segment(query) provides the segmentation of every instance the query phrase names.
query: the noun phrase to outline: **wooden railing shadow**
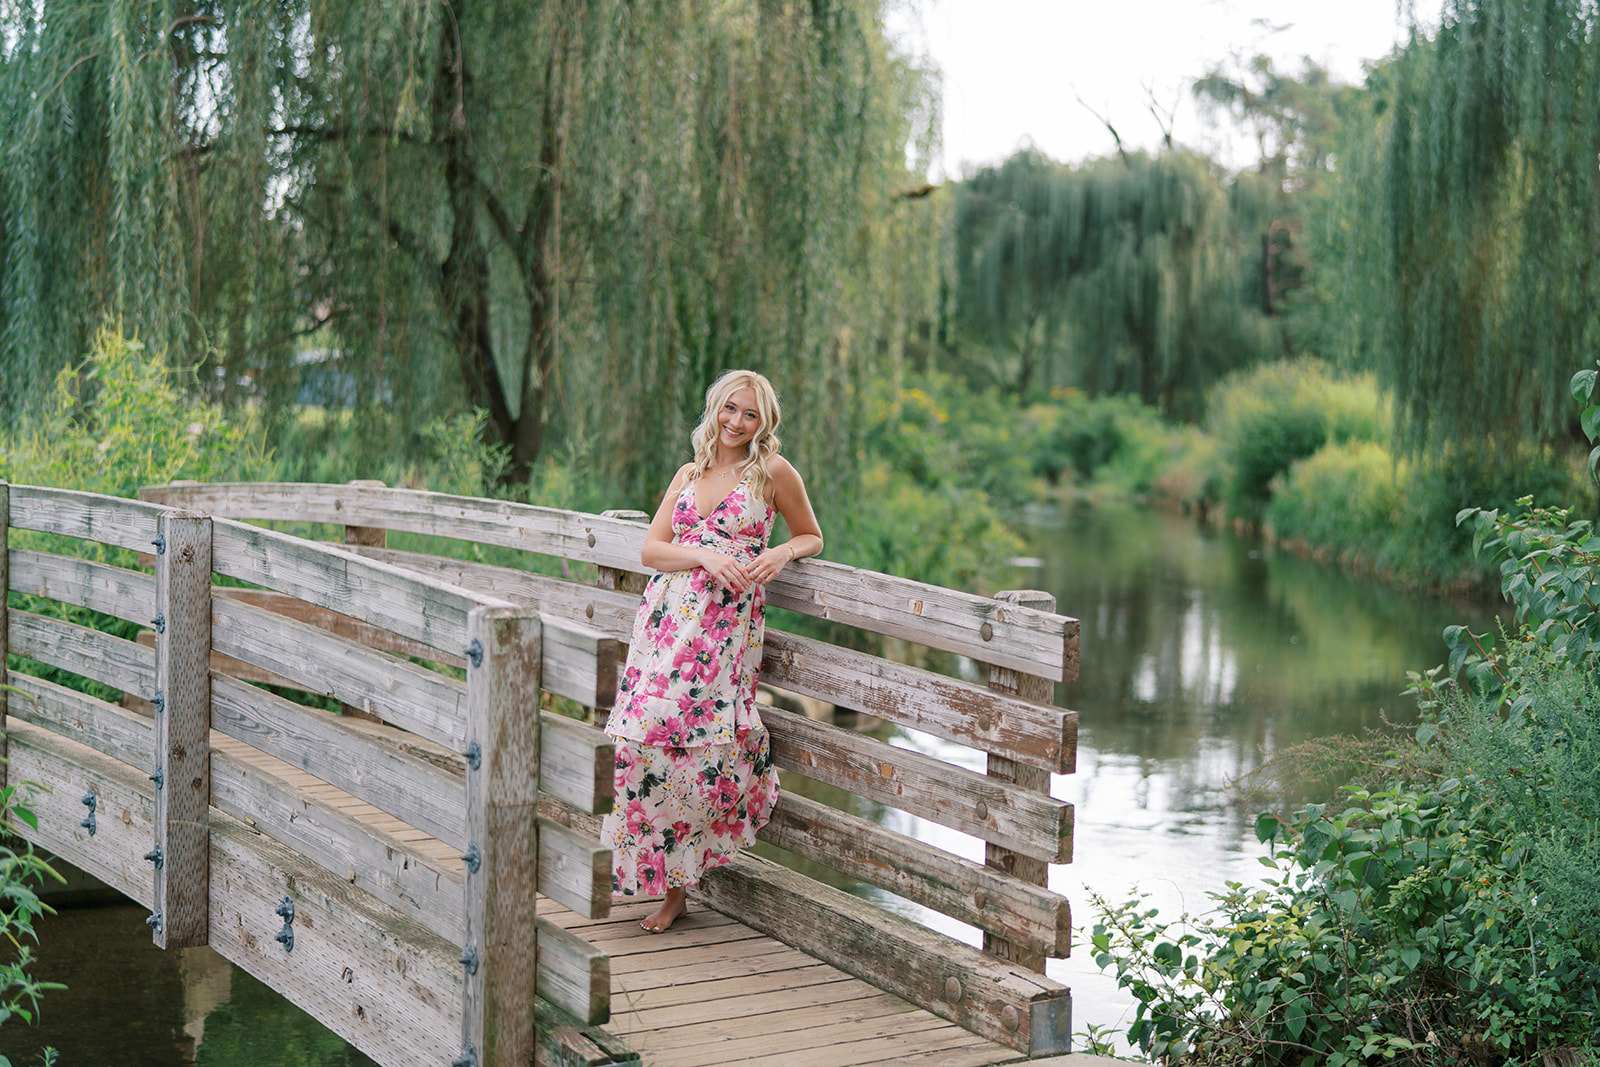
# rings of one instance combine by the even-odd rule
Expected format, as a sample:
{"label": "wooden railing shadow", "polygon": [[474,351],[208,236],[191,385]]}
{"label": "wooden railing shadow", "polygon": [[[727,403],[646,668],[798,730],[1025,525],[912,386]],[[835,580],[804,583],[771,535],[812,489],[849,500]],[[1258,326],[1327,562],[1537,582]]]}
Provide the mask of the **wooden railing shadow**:
{"label": "wooden railing shadow", "polygon": [[[762,708],[779,768],[984,840],[986,862],[978,863],[785,790],[763,840],[983,930],[982,950],[760,857],[746,855],[705,877],[698,896],[719,911],[1027,1056],[1053,1054],[1070,1049],[1070,992],[1043,974],[1046,958],[1065,956],[1071,943],[1069,902],[1046,887],[1047,865],[1071,860],[1072,806],[1049,796],[1050,775],[1074,770],[1077,716],[1051,704],[1053,682],[1077,677],[1077,621],[1054,613],[1053,597],[1028,591],[984,598],[814,559],[790,566],[768,588],[768,604],[966,657],[978,665],[988,684],[970,683],[768,627],[761,673],[764,683],[869,714],[983,754],[985,774],[775,708]],[[321,552],[519,605],[545,619],[547,673],[561,668],[547,648],[572,633],[586,650],[597,635],[619,643],[630,636],[641,575],[642,516],[632,512],[597,515],[354,483],[342,486],[295,484],[173,485],[143,489],[145,500],[238,519],[330,524],[344,528],[344,546]],[[384,531],[399,531],[526,552],[596,567],[595,585],[486,563],[387,548]],[[547,786],[538,803],[542,820],[579,830],[592,842],[604,798],[562,796]],[[324,597],[306,602],[379,627],[348,636],[372,647],[406,655],[418,637]],[[584,677],[582,703],[605,706],[604,683]],[[368,695],[352,690],[335,695],[363,711]],[[379,700],[370,709],[381,720],[410,728],[390,718]],[[267,574],[238,576],[265,586]]]}
{"label": "wooden railing shadow", "polygon": [[[161,948],[209,944],[384,1065],[638,1062],[592,1027],[608,1018],[610,977],[605,954],[535,914],[535,890],[591,917],[609,909],[610,854],[558,823],[538,824],[541,803],[593,815],[610,807],[611,743],[592,726],[540,713],[541,691],[593,706],[613,697],[616,641],[590,628],[352,553],[200,512],[89,494],[0,483],[0,679],[20,692],[0,695],[0,781],[42,783],[28,837],[150,909],[153,939]],[[286,699],[251,680],[333,698],[365,715],[340,715]],[[5,668],[4,652],[71,675],[69,685]],[[19,548],[11,531],[30,531],[68,541],[66,553]],[[252,585],[253,590],[213,589],[214,574]],[[7,608],[9,591],[39,610]],[[93,612],[101,627],[67,620]],[[331,789],[307,789],[306,772]],[[424,835],[449,849],[418,847]]]}

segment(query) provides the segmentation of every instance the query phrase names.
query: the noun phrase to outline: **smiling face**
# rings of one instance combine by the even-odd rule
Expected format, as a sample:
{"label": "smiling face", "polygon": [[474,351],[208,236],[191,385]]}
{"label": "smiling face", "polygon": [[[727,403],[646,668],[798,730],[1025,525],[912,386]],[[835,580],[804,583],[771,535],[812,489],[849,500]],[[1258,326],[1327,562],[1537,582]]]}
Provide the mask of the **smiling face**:
{"label": "smiling face", "polygon": [[760,414],[757,408],[757,398],[754,390],[747,386],[735,391],[725,400],[715,417],[718,428],[717,447],[722,462],[731,462],[744,457],[750,444],[760,427]]}

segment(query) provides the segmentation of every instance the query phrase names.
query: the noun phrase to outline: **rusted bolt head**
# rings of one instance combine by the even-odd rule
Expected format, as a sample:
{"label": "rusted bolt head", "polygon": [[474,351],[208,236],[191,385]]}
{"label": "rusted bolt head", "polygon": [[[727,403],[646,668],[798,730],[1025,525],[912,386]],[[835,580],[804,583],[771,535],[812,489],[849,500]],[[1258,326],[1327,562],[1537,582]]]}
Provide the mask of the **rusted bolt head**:
{"label": "rusted bolt head", "polygon": [[596,543],[596,536],[591,532],[587,537],[587,543],[590,548],[594,547]]}
{"label": "rusted bolt head", "polygon": [[974,906],[980,909],[986,905],[986,896],[982,890],[976,890],[973,895]]}
{"label": "rusted bolt head", "polygon": [[586,605],[585,610],[585,617],[592,620],[594,615],[594,607],[592,603]]}
{"label": "rusted bolt head", "polygon": [[988,816],[988,811],[986,803],[982,800],[976,801],[975,810],[976,817],[980,820],[985,820]]}
{"label": "rusted bolt head", "polygon": [[1008,1032],[1016,1032],[1020,1025],[1020,1016],[1015,1006],[1006,1005],[1001,1012],[1001,1026]]}
{"label": "rusted bolt head", "polygon": [[991,640],[993,635],[993,629],[990,623],[985,621],[980,628],[980,635],[983,641],[987,642]]}
{"label": "rusted bolt head", "polygon": [[950,1004],[957,1004],[962,1000],[963,992],[961,984],[957,977],[951,976],[946,979],[944,991],[944,997]]}

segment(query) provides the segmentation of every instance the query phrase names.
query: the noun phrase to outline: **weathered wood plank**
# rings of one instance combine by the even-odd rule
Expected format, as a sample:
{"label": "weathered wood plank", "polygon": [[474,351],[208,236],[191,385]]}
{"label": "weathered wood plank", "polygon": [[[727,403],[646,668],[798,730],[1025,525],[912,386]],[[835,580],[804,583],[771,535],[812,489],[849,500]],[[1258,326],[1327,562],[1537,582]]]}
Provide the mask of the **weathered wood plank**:
{"label": "weathered wood plank", "polygon": [[1057,773],[1070,773],[1075,765],[1078,722],[1077,712],[1055,707],[1047,702],[1021,699],[921,669],[768,628],[760,673],[763,682],[869,714],[930,735]]}
{"label": "weathered wood plank", "polygon": [[594,1027],[586,1028],[571,1015],[556,1008],[540,997],[536,1003],[535,1018],[538,1044],[533,1067],[640,1067],[640,1057],[618,1038]]}
{"label": "weathered wood plank", "polygon": [[136,551],[149,551],[157,534],[158,517],[167,508],[124,498],[78,491],[32,486],[14,485],[11,490],[12,504],[10,522],[14,527],[85,539]]}
{"label": "weathered wood plank", "polygon": [[540,787],[543,792],[560,798],[586,812],[603,814],[611,810],[614,799],[614,775],[615,755],[614,742],[599,729],[561,715],[540,715]]}
{"label": "weathered wood plank", "polygon": [[104,632],[28,612],[12,610],[9,614],[9,651],[105,684],[148,701],[155,696],[155,655],[153,650]]}
{"label": "weathered wood plank", "polygon": [[1073,809],[1070,804],[1016,788],[922,754],[889,746],[872,738],[774,708],[763,708],[761,714],[771,736],[774,761],[779,767],[1026,854],[1064,863],[1071,855]]}
{"label": "weathered wood plank", "polygon": [[216,651],[292,681],[294,687],[337,699],[460,753],[466,746],[465,684],[269,610],[218,596],[212,604],[212,642]]}
{"label": "weathered wood plank", "polygon": [[[152,865],[143,858],[150,846],[154,815],[151,782],[137,769],[55,735],[42,727],[13,718],[10,724],[10,756],[13,782],[36,781],[46,788],[33,794],[29,802],[39,820],[36,828],[19,823],[16,830],[35,845],[56,854],[148,909],[153,903]],[[92,793],[95,797],[94,834],[81,824],[90,812],[80,799]]]}
{"label": "weathered wood plank", "polygon": [[142,626],[151,626],[156,613],[156,580],[148,575],[92,561],[13,548],[10,552],[10,587],[17,592],[54,600],[115,616]]}
{"label": "weathered wood plank", "polygon": [[14,674],[9,682],[26,696],[12,701],[10,715],[22,721],[29,722],[130,765],[144,774],[154,767],[154,729],[151,721],[76,690],[28,675]]}
{"label": "weathered wood plank", "polygon": [[[537,918],[539,967],[537,984],[539,996],[561,1007],[587,1025],[603,1024],[610,1019],[610,990],[611,982],[610,959],[606,952],[543,917]],[[561,966],[546,965],[550,959],[560,959]]]}
{"label": "weathered wood plank", "polygon": [[[253,605],[294,619],[358,644],[402,657],[412,657],[464,669],[466,660],[459,652],[437,649],[347,615],[309,603],[291,595],[269,589],[213,588],[213,597]],[[493,593],[492,588],[481,591]]]}
{"label": "weathered wood plank", "polygon": [[297,704],[227,676],[212,675],[212,728],[295,766],[464,851],[467,843],[464,794],[461,780],[444,769],[385,747],[358,742],[378,725],[359,722]]}
{"label": "weathered wood plank", "polygon": [[[1051,788],[1050,771],[992,752],[987,755],[987,774],[992,780],[1004,781],[1039,795],[1049,796]],[[1017,671],[1005,666],[990,665],[989,672],[989,689],[1035,701],[1050,701],[1053,697],[1053,682],[1047,677]],[[1047,886],[1049,868],[1042,858],[1015,853],[991,842],[986,844],[986,864],[1037,886]],[[985,931],[984,950],[998,958],[1016,962],[1043,973],[1046,965],[1046,953],[1009,940],[993,931]],[[997,592],[996,600],[1053,612],[1055,605],[1055,596],[1041,590]]]}
{"label": "weathered wood plank", "polygon": [[477,855],[478,863],[468,860],[465,901],[467,935],[462,1024],[463,1050],[473,1050],[484,1067],[524,1067],[536,1053],[533,1026],[536,985],[536,911],[534,885],[538,862],[539,706],[542,626],[539,617],[520,607],[475,607],[467,616],[468,655],[467,714],[469,743],[465,795],[468,853]]}
{"label": "weathered wood plank", "polygon": [[155,758],[160,778],[156,779],[154,845],[161,857],[155,866],[155,911],[163,920],[153,929],[154,944],[162,948],[194,947],[208,943],[210,766],[211,519],[189,512],[170,512],[160,516],[158,558],[155,585],[157,644],[156,654],[157,694],[154,728]]}
{"label": "weathered wood plank", "polygon": [[[761,680],[791,691],[865,712],[912,729],[1058,773],[1070,773],[1075,766],[1078,714],[1043,702],[1025,700],[944,676],[768,627],[761,667]],[[639,595],[491,565],[387,549],[362,554],[466,588],[491,593],[535,607],[549,620],[552,616],[584,623],[621,642],[630,638]]]}
{"label": "weathered wood plank", "polygon": [[538,836],[538,886],[541,893],[585,918],[602,918],[609,914],[611,902],[612,872],[612,853],[595,842],[559,824],[541,821]]}
{"label": "weathered wood plank", "polygon": [[[642,571],[639,559],[645,528],[628,520],[511,503],[395,489],[281,483],[142,488],[144,499],[189,505],[215,514],[246,518],[280,519],[290,514],[300,521],[361,524],[517,548],[627,571]],[[792,565],[769,586],[767,603],[1025,671],[1039,671],[1066,682],[1077,678],[1078,620],[1000,604],[990,599],[809,558]]]}
{"label": "weathered wood plank", "polygon": [[1070,906],[1065,897],[791,792],[781,793],[771,820],[760,832],[760,839],[826,865],[853,878],[873,884],[919,904],[1051,956],[1066,956],[1070,945]]}
{"label": "weathered wood plank", "polygon": [[427,646],[459,654],[467,647],[466,612],[481,604],[506,604],[502,600],[468,592],[343,550],[232,521],[217,518],[213,530],[213,566],[217,573],[269,588],[392,631]]}
{"label": "weathered wood plank", "polygon": [[1043,976],[991,958],[974,948],[753,855],[743,854],[731,863],[706,874],[696,895],[723,912],[976,1033],[1031,1055],[1068,1051],[1070,1038],[1070,994],[1064,987]]}
{"label": "weathered wood plank", "polygon": [[[278,991],[380,1064],[447,1064],[457,1054],[461,976],[459,948],[383,905],[366,893],[304,861],[295,852],[219,813],[212,821],[212,947],[233,963]],[[276,940],[285,922],[275,911],[286,896],[294,903],[292,951]]]}

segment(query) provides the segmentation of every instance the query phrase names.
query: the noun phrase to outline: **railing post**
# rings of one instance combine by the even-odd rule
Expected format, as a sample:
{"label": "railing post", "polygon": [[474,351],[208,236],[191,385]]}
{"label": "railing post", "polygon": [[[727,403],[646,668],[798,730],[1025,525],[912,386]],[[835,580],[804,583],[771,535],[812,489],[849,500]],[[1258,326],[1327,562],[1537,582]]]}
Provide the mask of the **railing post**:
{"label": "railing post", "polygon": [[[1054,682],[1048,677],[1023,674],[1016,670],[989,665],[988,687],[1040,703],[1053,703]],[[992,844],[986,844],[985,864],[1034,885],[1047,886],[1048,865],[1046,861],[1016,853]],[[1014,783],[1023,788],[1050,795],[1051,775],[1048,770],[1024,764],[991,753],[987,757],[987,776]],[[1042,973],[1045,969],[1046,956],[1021,947],[990,932],[985,932],[983,949],[993,956],[1025,966]],[[1009,604],[1053,612],[1057,602],[1052,594],[1035,590],[997,592],[994,599]]]}
{"label": "railing post", "polygon": [[484,1067],[524,1067],[533,1061],[535,1046],[534,1008],[536,951],[537,803],[539,787],[539,694],[541,678],[541,621],[524,609],[478,607],[468,614],[467,685],[468,741],[466,787],[467,809],[466,944],[463,950],[463,1059]]}
{"label": "railing post", "polygon": [[208,944],[210,759],[209,754],[210,706],[212,519],[191,511],[164,512],[159,519],[156,564],[156,707],[154,719],[155,759],[155,876],[153,940],[161,948],[191,947]]}
{"label": "railing post", "polygon": [[6,660],[8,652],[8,610],[7,606],[9,585],[9,483],[0,479],[0,789],[7,784],[8,757],[7,726],[8,700]]}
{"label": "railing post", "polygon": [[[386,529],[379,527],[372,527],[345,525],[342,542],[347,545],[386,548]],[[386,483],[380,480],[358,479],[345,483],[353,487],[363,487],[386,488]]]}

